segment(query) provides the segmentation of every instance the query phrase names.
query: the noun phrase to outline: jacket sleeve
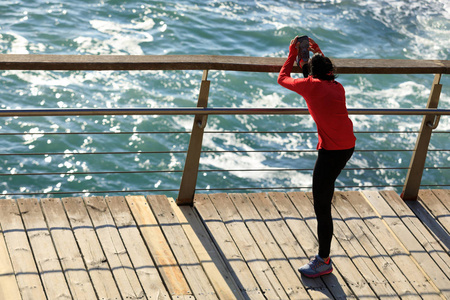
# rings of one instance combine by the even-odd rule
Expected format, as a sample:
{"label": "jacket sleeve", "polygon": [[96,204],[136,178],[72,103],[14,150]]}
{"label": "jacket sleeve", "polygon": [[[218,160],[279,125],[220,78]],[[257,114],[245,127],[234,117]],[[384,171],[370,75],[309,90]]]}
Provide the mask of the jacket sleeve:
{"label": "jacket sleeve", "polygon": [[279,74],[277,82],[282,86],[290,90],[294,91],[298,93],[298,87],[296,87],[296,81],[299,79],[295,79],[290,76],[297,53],[297,49],[295,47],[295,45],[291,45],[289,49],[289,55],[286,61],[282,67]]}

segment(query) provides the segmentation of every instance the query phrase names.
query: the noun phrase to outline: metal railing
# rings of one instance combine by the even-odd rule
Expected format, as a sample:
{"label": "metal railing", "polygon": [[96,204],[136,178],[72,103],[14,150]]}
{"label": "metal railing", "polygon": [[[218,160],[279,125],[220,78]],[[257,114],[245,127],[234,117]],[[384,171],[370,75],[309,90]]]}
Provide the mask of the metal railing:
{"label": "metal railing", "polygon": [[[66,178],[70,176],[80,177],[93,176],[103,177],[113,175],[122,176],[136,175],[144,177],[159,176],[166,174],[174,174],[180,180],[183,173],[182,168],[175,169],[164,168],[156,170],[143,170],[134,165],[128,170],[117,170],[111,169],[99,171],[95,169],[86,171],[36,170],[26,171],[18,170],[14,173],[6,172],[0,172],[2,180],[11,179],[32,178],[38,181],[45,181],[49,178]],[[149,157],[164,155],[177,155],[183,159],[186,155],[188,150],[150,151],[139,150],[135,151],[107,151],[83,152],[75,149],[72,151],[26,152],[0,153],[0,160],[15,158],[23,158],[37,160],[52,156],[55,170],[58,164],[57,159],[76,157],[79,161],[99,158],[124,159],[138,155]],[[145,186],[139,189],[121,189],[115,190],[103,185],[99,191],[91,190],[78,190],[14,192],[5,193],[4,196],[31,196],[42,195],[48,197],[60,195],[68,196],[89,194],[152,193],[163,193],[175,194],[180,189],[168,188],[162,184],[160,188],[149,189]],[[60,136],[106,136],[115,139],[116,137],[136,135],[143,136],[168,135],[181,135],[188,139],[191,131],[145,131],[123,132],[97,132],[88,131],[84,132],[0,133],[0,138],[6,138],[12,136],[21,138],[26,135],[40,135],[44,139]],[[283,172],[287,174],[304,173],[312,173],[312,163],[310,167],[302,168],[289,167],[245,168],[222,168],[214,169],[202,167],[198,170],[198,174],[206,174],[214,176],[225,175],[230,178],[229,173],[239,172],[269,174],[276,172]],[[286,154],[297,158],[302,155],[315,156],[316,149],[287,149],[279,148],[275,150],[260,149],[254,150],[203,150],[201,155],[221,155],[234,154],[244,157],[258,152],[266,157],[275,155]],[[197,191],[206,192],[250,191],[311,189],[310,185],[294,186],[287,185],[264,187],[256,185],[237,186],[220,184],[207,188],[201,181],[201,187],[197,187]],[[208,137],[244,135],[244,137],[256,135],[281,135],[285,136],[300,135],[314,135],[316,131],[235,131],[216,130],[203,132]],[[346,167],[345,170],[358,173],[365,171],[370,174],[376,172],[406,172],[410,167],[393,164],[388,166]],[[355,155],[378,154],[395,155],[400,152],[410,156],[414,150],[412,144],[410,148],[402,149],[398,146],[391,149],[382,148],[356,149]],[[407,135],[416,136],[420,131],[406,130],[408,131],[356,131],[355,133],[358,137],[362,135]],[[341,189],[355,189],[368,188],[367,186],[351,185],[347,184],[337,187]],[[435,171],[450,168],[443,166],[438,167],[430,165],[424,168],[429,171]],[[450,149],[430,149],[429,152],[450,152]],[[371,184],[372,188],[388,186],[387,184]],[[442,131],[434,131],[435,134],[449,134],[450,132]],[[439,186],[449,186],[448,184],[440,182]],[[390,185],[389,186],[399,188],[404,185]],[[180,148],[185,148],[187,144],[180,144]],[[424,187],[432,187],[435,185],[425,185]]]}
{"label": "metal railing", "polygon": [[[202,142],[204,134],[214,134],[223,133],[236,134],[240,133],[253,134],[262,132],[217,131],[205,131],[208,116],[219,115],[307,115],[307,108],[207,108],[210,85],[208,78],[208,70],[225,70],[251,72],[278,72],[284,62],[284,58],[260,58],[209,56],[79,56],[47,55],[0,55],[0,69],[17,70],[204,70],[197,107],[193,108],[133,108],[67,109],[34,109],[0,110],[0,117],[83,116],[128,115],[195,115],[192,131],[174,132],[118,132],[36,133],[42,135],[87,134],[91,135],[108,134],[190,134],[190,140],[188,150],[166,151],[136,151],[83,153],[75,150],[71,152],[19,153],[0,153],[0,157],[5,156],[47,156],[86,155],[175,154],[187,155],[183,169],[116,171],[51,172],[2,173],[0,177],[25,176],[49,176],[123,174],[182,173],[180,189],[154,189],[93,191],[89,193],[101,193],[178,191],[177,204],[192,204],[196,186],[198,173],[217,172],[288,172],[313,171],[309,168],[290,168],[210,170],[200,168],[200,158],[203,153],[223,153],[231,151],[219,150],[202,150]],[[365,170],[408,170],[402,193],[404,199],[416,199],[420,185],[423,170],[437,168],[424,165],[428,151],[450,151],[449,149],[427,150],[432,132],[437,128],[440,116],[450,116],[450,110],[437,108],[442,85],[440,84],[441,74],[450,74],[450,61],[378,60],[354,60],[336,59],[337,72],[343,74],[436,74],[426,109],[349,109],[349,115],[423,115],[421,130],[409,133],[417,134],[416,147],[409,149],[357,150],[357,152],[374,151],[408,151],[413,153],[409,167],[383,167],[365,168]],[[243,153],[258,152],[315,153],[313,149],[302,149],[296,150],[279,149],[267,150],[239,151]],[[197,190],[244,190],[250,187],[234,187],[232,188],[197,188]],[[308,188],[300,187],[273,186],[256,188],[262,190]],[[83,193],[87,191],[49,192],[45,194],[53,195],[73,193]],[[41,192],[19,192],[6,195],[35,195]],[[266,134],[294,133],[287,131],[265,132]],[[34,133],[1,133],[0,135],[17,135]],[[358,168],[346,168],[346,170],[358,170]],[[299,68],[294,68],[294,72],[300,72]],[[444,183],[438,186],[448,186]]]}

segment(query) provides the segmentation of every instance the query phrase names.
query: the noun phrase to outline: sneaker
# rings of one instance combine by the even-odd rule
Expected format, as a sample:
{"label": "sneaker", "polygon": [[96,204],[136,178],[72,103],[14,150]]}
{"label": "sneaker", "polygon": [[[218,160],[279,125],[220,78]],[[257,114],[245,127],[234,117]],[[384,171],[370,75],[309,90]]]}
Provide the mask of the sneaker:
{"label": "sneaker", "polygon": [[319,255],[316,255],[314,259],[313,259],[307,264],[299,268],[299,272],[305,276],[311,278],[313,278],[328,274],[330,274],[333,270],[331,259],[330,258],[327,264]]}

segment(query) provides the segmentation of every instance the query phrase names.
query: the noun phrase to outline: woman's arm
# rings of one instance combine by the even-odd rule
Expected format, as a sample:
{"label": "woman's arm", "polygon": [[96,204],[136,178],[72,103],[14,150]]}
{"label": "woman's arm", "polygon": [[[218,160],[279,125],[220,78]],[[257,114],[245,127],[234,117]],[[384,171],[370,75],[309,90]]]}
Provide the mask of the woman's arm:
{"label": "woman's arm", "polygon": [[291,41],[289,48],[289,54],[287,59],[280,71],[277,82],[282,86],[288,89],[295,91],[294,85],[295,81],[290,75],[297,55],[298,53],[297,42],[296,44],[297,38],[296,38],[292,40]]}

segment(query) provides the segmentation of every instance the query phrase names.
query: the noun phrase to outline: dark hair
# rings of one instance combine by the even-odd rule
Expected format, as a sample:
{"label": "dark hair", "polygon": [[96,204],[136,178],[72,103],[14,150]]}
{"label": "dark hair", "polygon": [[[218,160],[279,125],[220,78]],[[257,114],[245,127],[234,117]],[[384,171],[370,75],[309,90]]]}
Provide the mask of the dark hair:
{"label": "dark hair", "polygon": [[310,70],[309,66],[309,62],[304,64],[303,63],[302,71],[304,78],[307,78],[309,76]]}
{"label": "dark hair", "polygon": [[333,64],[329,58],[321,55],[320,54],[316,54],[310,59],[308,63],[309,67],[309,74],[316,78],[323,80],[328,80],[332,81],[335,80],[336,76],[334,74],[334,69],[335,69]]}

